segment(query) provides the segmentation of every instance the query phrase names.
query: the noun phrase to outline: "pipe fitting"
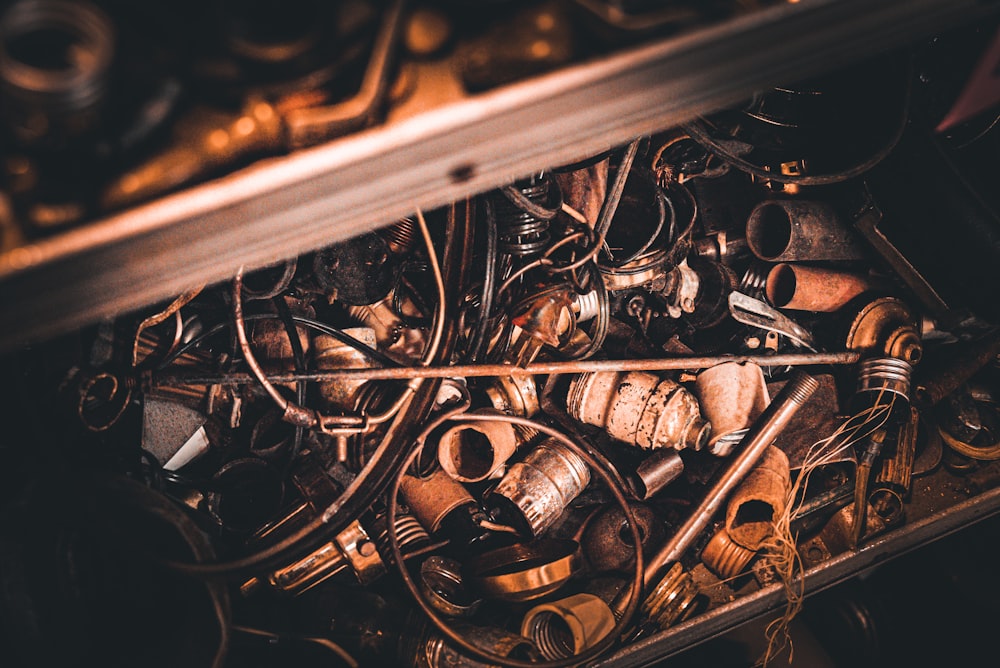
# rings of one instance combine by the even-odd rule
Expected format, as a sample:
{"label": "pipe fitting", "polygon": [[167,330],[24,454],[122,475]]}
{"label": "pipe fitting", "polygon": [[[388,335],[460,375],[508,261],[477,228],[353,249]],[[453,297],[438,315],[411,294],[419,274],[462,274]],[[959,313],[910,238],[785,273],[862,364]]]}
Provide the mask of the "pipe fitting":
{"label": "pipe fitting", "polygon": [[775,520],[785,509],[791,486],[789,462],[787,455],[781,450],[770,445],[765,451],[759,463],[749,473],[734,493],[727,507],[725,528],[732,541],[749,550],[759,550],[772,533]]}
{"label": "pipe fitting", "polygon": [[779,308],[817,312],[835,312],[860,295],[873,289],[875,284],[866,277],[858,274],[788,263],[776,264],[769,272],[766,281],[766,295],[772,305]]}
{"label": "pipe fitting", "polygon": [[582,652],[598,643],[612,631],[616,622],[613,612],[606,602],[592,594],[582,593],[561,600],[539,605],[529,610],[522,621],[521,635],[532,640],[544,658],[548,660],[564,659]]}
{"label": "pipe fitting", "polygon": [[418,478],[408,475],[403,476],[400,487],[401,497],[410,511],[429,532],[435,533],[439,530],[447,517],[460,508],[473,507],[477,504],[467,489],[439,468],[427,478]]}
{"label": "pipe fitting", "polygon": [[537,537],[556,522],[568,506],[590,483],[590,471],[584,460],[553,438],[549,438],[536,446],[523,460],[511,466],[501,481],[491,492],[490,496],[505,499],[515,508],[522,525],[521,529],[533,537]]}
{"label": "pipe fitting", "polygon": [[864,259],[865,255],[861,246],[849,227],[831,205],[824,202],[791,200],[770,200],[758,204],[750,214],[746,227],[746,238],[751,251],[760,259],[771,262],[800,261],[848,260]]}
{"label": "pipe fitting", "polygon": [[719,578],[727,580],[736,577],[744,572],[757,553],[755,550],[748,549],[733,541],[724,527],[721,527],[712,537],[703,549],[701,556],[702,563]]}
{"label": "pipe fitting", "polygon": [[645,449],[671,447],[679,450],[685,448],[702,449],[710,438],[712,426],[702,418],[698,400],[677,382],[644,372],[596,372],[577,375],[570,385],[567,402],[567,412],[577,420],[603,429],[616,440]]}
{"label": "pipe fitting", "polygon": [[441,435],[438,445],[438,460],[443,470],[451,477],[459,482],[470,483],[483,481],[502,473],[504,465],[517,449],[518,439],[513,426],[506,422],[484,421],[462,423],[450,428]]}

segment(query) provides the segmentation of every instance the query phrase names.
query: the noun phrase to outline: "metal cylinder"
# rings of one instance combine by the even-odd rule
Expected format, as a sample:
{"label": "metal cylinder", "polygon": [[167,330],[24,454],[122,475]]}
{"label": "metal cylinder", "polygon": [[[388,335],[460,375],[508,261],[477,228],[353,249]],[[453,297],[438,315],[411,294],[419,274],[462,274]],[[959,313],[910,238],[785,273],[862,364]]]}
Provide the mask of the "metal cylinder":
{"label": "metal cylinder", "polygon": [[738,544],[750,550],[758,550],[771,535],[776,518],[785,510],[791,483],[788,457],[783,451],[770,445],[765,451],[759,462],[749,473],[733,494],[727,506],[725,526],[729,537]]}
{"label": "metal cylinder", "polygon": [[436,555],[428,557],[421,565],[420,574],[421,590],[429,604],[439,612],[450,617],[471,617],[478,609],[482,601],[472,595],[464,582],[461,563],[446,557]]}
{"label": "metal cylinder", "polygon": [[[318,370],[374,367],[378,364],[369,356],[349,345],[329,335],[321,334],[313,338],[313,355],[315,366]],[[318,384],[319,393],[328,409],[344,411],[354,410],[358,390],[368,382],[363,378],[349,378],[345,377],[322,382]],[[347,328],[342,332],[373,348],[377,345],[375,331],[368,327]]]}
{"label": "metal cylinder", "polygon": [[518,438],[512,425],[506,422],[485,421],[460,423],[450,428],[441,435],[438,444],[438,460],[443,470],[456,481],[470,483],[485,480],[501,472],[508,459],[513,455],[518,445]]}
{"label": "metal cylinder", "polygon": [[712,454],[721,457],[728,456],[739,441],[729,437],[744,432],[763,411],[769,402],[769,397],[765,379],[761,367],[751,363],[726,362],[704,370],[696,378],[694,390],[702,411],[712,427],[712,433],[706,447]]}
{"label": "metal cylinder", "polygon": [[909,417],[909,402],[912,366],[903,360],[887,356],[863,360],[859,367],[857,389],[851,403],[851,412],[856,413],[874,406],[889,406],[893,418],[900,420]]}
{"label": "metal cylinder", "polygon": [[656,449],[636,467],[635,475],[631,480],[633,491],[639,499],[647,500],[656,495],[672,482],[681,476],[684,470],[683,460],[675,449]]}
{"label": "metal cylinder", "polygon": [[771,304],[779,308],[819,312],[836,312],[856,297],[873,288],[873,282],[865,276],[851,273],[788,263],[776,264],[769,272],[766,281],[766,295]]}
{"label": "metal cylinder", "polygon": [[789,200],[770,200],[758,204],[751,213],[747,222],[746,237],[751,250],[760,259],[773,262],[798,261],[853,260],[865,258],[863,250],[850,229],[832,207],[824,202]]}
{"label": "metal cylinder", "polygon": [[522,529],[534,537],[539,536],[557,520],[572,500],[582,492],[590,482],[590,471],[583,459],[555,439],[549,438],[536,446],[523,460],[511,466],[501,481],[491,492],[491,496],[507,499],[517,510],[523,521]]}
{"label": "metal cylinder", "polygon": [[550,660],[564,659],[580,653],[599,642],[614,628],[616,621],[609,605],[595,595],[583,593],[552,602],[539,605],[529,610],[522,621],[521,635],[532,640],[544,658]]}
{"label": "metal cylinder", "polygon": [[703,549],[701,556],[701,561],[709,570],[720,578],[728,580],[742,574],[757,553],[755,550],[748,549],[733,541],[724,527],[721,527],[712,537]]}
{"label": "metal cylinder", "polygon": [[400,493],[404,502],[412,513],[427,530],[433,533],[438,531],[446,517],[459,508],[475,505],[475,501],[469,492],[459,483],[442,470],[437,470],[427,478],[421,479],[407,475],[403,476],[400,488]]}
{"label": "metal cylinder", "polygon": [[598,372],[577,375],[570,386],[567,402],[567,413],[582,422],[603,428],[613,439],[645,449],[668,447],[678,449],[689,448],[700,450],[708,441],[711,434],[711,425],[702,418],[698,402],[693,395],[677,382],[644,372]]}

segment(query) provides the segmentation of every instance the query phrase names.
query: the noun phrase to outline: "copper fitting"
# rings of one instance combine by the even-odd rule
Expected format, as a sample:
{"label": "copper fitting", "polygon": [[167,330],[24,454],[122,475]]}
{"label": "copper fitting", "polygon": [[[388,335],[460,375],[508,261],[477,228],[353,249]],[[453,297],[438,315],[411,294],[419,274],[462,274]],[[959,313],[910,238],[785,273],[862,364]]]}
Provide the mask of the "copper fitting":
{"label": "copper fitting", "polygon": [[512,425],[505,422],[483,421],[460,423],[450,428],[441,435],[438,444],[438,460],[443,470],[450,476],[460,482],[470,483],[482,481],[501,473],[506,462],[514,453],[518,445],[518,438]]}
{"label": "copper fitting", "polygon": [[[367,355],[353,347],[329,335],[322,334],[316,336],[313,341],[313,358],[317,370],[329,370],[341,368],[357,368],[374,367],[378,364]],[[319,383],[319,392],[328,410],[350,411],[354,409],[358,390],[368,382],[365,378],[352,378],[342,377]],[[372,348],[376,346],[375,330],[367,327],[343,329],[344,333]]]}
{"label": "copper fitting", "polygon": [[703,549],[701,556],[702,563],[713,573],[720,578],[726,580],[734,578],[743,573],[757,553],[755,550],[748,549],[733,541],[724,527],[721,527],[713,536]]}
{"label": "copper fitting", "polygon": [[779,308],[819,312],[836,312],[856,297],[873,289],[874,285],[870,279],[862,275],[796,264],[781,263],[774,266],[768,274],[766,281],[766,295],[771,304]]}
{"label": "copper fitting", "polygon": [[436,470],[431,476],[421,479],[407,475],[403,476],[400,488],[400,493],[404,502],[411,512],[426,529],[432,533],[437,532],[445,518],[458,508],[475,504],[475,500],[465,488],[442,470]]}
{"label": "copper fitting", "polygon": [[727,362],[707,369],[697,376],[694,390],[703,413],[712,427],[712,435],[707,445],[709,452],[720,457],[728,456],[745,432],[769,403],[769,395],[761,366],[751,363],[742,364],[733,362]]}
{"label": "copper fitting", "polygon": [[582,652],[600,642],[614,627],[616,622],[613,612],[606,602],[592,594],[583,593],[549,603],[541,604],[529,610],[522,621],[521,634],[533,641],[544,658],[550,660],[564,659]]}
{"label": "copper fitting", "polygon": [[824,202],[791,200],[769,200],[756,205],[748,219],[746,229],[746,238],[752,252],[760,259],[771,262],[800,261],[852,260],[865,258],[863,250],[849,226],[841,218],[834,208]]}
{"label": "copper fitting", "polygon": [[523,520],[522,530],[534,537],[539,536],[559,518],[572,500],[582,492],[590,482],[590,470],[581,458],[555,439],[549,438],[536,446],[523,460],[511,466],[501,481],[490,493],[491,497],[498,497],[509,501]]}
{"label": "copper fitting", "polygon": [[783,451],[770,445],[765,451],[759,463],[749,473],[733,494],[727,507],[725,527],[732,541],[750,550],[759,550],[772,533],[774,521],[785,509],[791,484],[788,458]]}
{"label": "copper fitting", "polygon": [[712,426],[702,418],[698,402],[692,394],[675,381],[661,378],[653,374],[640,372],[598,372],[583,374],[575,377],[570,387],[567,402],[567,412],[581,422],[603,428],[611,437],[619,441],[645,449],[668,447],[677,449],[690,448],[699,450],[708,442]]}

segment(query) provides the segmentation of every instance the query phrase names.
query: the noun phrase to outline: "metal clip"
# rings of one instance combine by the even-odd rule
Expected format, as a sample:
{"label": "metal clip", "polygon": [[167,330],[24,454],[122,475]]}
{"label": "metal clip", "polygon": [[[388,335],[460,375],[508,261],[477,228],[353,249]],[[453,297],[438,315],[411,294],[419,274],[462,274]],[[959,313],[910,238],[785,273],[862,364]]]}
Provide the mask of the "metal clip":
{"label": "metal clip", "polygon": [[729,294],[728,302],[731,315],[738,322],[782,335],[798,346],[817,353],[812,335],[809,331],[778,311],[763,302],[736,291]]}

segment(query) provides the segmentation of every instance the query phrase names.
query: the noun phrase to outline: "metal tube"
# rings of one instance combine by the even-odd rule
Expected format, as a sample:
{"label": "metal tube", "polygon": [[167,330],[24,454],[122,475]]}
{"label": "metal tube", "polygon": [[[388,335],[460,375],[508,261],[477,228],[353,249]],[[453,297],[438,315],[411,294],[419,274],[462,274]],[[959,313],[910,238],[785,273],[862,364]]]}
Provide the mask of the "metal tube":
{"label": "metal tube", "polygon": [[[848,365],[859,362],[860,353],[852,351],[832,353],[807,353],[764,355],[685,356],[657,359],[585,360],[554,362],[537,362],[521,366],[506,364],[485,364],[367,369],[360,368],[332,370],[309,373],[277,374],[267,376],[274,383],[285,383],[301,381],[322,381],[356,376],[371,380],[408,380],[422,378],[474,377],[543,375],[611,371],[661,371],[709,368],[725,362],[752,363],[764,366]],[[250,374],[237,373],[222,375],[157,375],[152,378],[152,385],[165,387],[181,385],[242,385],[257,382]]]}
{"label": "metal tube", "polygon": [[766,449],[780,433],[799,409],[819,386],[819,381],[800,370],[782,389],[744,436],[736,456],[724,473],[706,494],[704,499],[668,542],[647,564],[644,578],[647,589],[655,585],[668,566],[678,561],[712,519],[736,487],[754,467]]}

